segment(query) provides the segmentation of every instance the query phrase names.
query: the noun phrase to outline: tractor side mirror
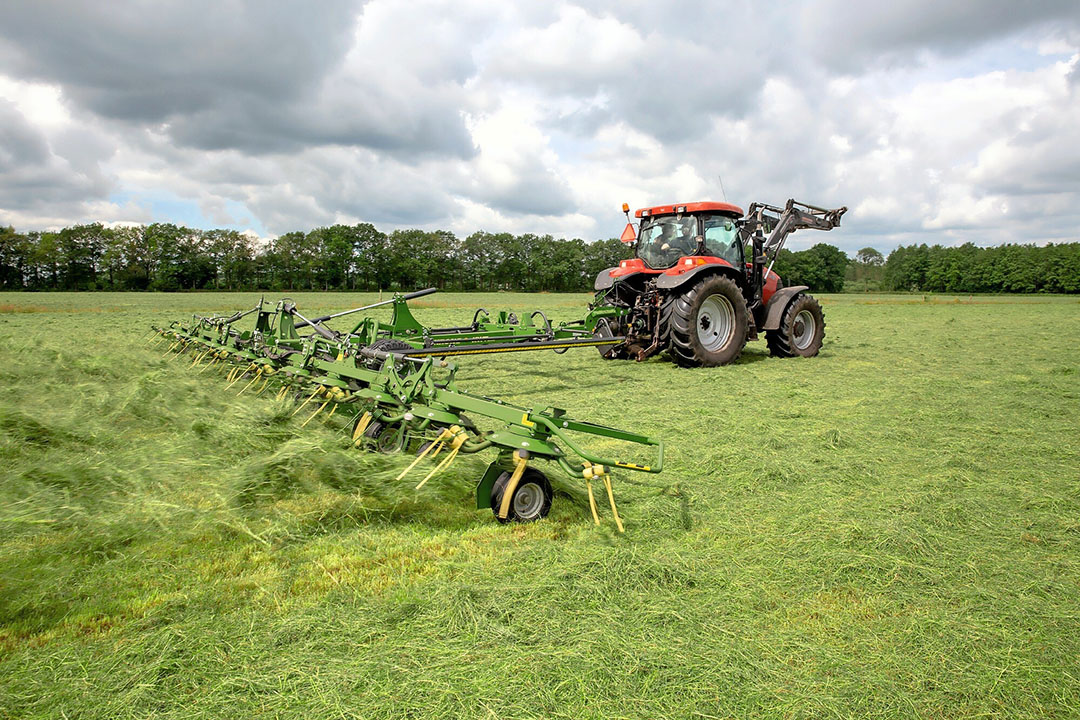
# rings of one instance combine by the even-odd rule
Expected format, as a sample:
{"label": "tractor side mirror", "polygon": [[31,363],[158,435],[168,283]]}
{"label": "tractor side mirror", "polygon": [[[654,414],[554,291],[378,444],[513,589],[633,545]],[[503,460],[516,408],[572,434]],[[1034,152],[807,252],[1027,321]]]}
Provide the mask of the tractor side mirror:
{"label": "tractor side mirror", "polygon": [[632,223],[628,222],[623,232],[620,237],[621,242],[629,244],[636,241],[636,234]]}

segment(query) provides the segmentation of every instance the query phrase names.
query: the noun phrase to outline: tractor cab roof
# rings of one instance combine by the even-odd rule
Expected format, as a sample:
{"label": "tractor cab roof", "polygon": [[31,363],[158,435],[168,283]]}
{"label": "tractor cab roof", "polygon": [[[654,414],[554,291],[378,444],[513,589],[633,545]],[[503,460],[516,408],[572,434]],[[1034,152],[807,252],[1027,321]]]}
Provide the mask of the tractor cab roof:
{"label": "tractor cab roof", "polygon": [[690,214],[704,212],[712,212],[730,214],[736,217],[742,217],[744,213],[741,208],[732,204],[720,202],[695,202],[691,203],[681,203],[637,209],[634,217],[641,218],[661,215],[684,214]]}

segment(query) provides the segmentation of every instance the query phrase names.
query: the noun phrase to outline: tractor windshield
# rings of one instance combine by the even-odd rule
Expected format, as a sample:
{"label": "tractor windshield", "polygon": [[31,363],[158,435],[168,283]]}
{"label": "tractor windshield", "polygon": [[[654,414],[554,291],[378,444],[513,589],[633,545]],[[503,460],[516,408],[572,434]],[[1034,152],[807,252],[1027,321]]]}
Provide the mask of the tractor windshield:
{"label": "tractor windshield", "polygon": [[671,267],[683,256],[696,254],[697,250],[696,236],[698,235],[697,218],[691,215],[673,216],[669,215],[650,218],[643,220],[640,227],[637,248],[638,257],[652,269],[665,269]]}
{"label": "tractor windshield", "polygon": [[742,261],[742,246],[736,221],[729,216],[717,214],[704,216],[704,231],[705,255],[722,258],[736,267],[741,267]]}

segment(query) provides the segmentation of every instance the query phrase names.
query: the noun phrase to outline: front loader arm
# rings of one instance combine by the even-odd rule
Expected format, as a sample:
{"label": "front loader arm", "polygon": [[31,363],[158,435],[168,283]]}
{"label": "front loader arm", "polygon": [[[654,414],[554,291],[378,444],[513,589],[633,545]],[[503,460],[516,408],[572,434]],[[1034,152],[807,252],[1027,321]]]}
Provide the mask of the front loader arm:
{"label": "front loader arm", "polygon": [[749,239],[753,244],[753,261],[754,287],[760,288],[763,269],[767,263],[763,278],[768,278],[777,257],[790,235],[799,229],[813,229],[827,231],[839,226],[841,218],[847,211],[847,207],[826,209],[789,199],[783,208],[762,203],[753,202],[743,219],[742,234],[744,243]]}

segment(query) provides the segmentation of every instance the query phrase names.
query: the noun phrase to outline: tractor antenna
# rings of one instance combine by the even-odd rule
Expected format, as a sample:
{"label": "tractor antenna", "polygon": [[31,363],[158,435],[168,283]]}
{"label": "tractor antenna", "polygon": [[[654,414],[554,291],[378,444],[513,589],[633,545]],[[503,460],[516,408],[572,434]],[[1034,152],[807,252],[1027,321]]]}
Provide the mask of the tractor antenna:
{"label": "tractor antenna", "polygon": [[726,193],[726,192],[723,185],[722,178],[720,174],[718,174],[718,180],[721,188],[722,194],[724,198],[724,202],[727,202]]}

